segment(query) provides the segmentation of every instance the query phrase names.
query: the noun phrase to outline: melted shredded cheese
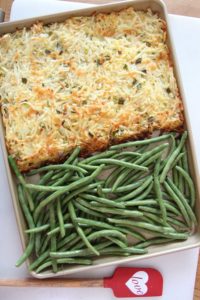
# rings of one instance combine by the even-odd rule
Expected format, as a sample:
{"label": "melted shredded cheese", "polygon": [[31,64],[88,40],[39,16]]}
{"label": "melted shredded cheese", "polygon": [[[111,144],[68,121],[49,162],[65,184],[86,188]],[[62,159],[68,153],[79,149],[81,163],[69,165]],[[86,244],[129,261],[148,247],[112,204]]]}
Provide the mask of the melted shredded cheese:
{"label": "melted shredded cheese", "polygon": [[88,153],[105,148],[111,143],[115,143],[130,138],[137,138],[143,133],[151,132],[156,129],[167,130],[176,130],[183,124],[182,105],[169,56],[169,52],[166,42],[166,23],[150,10],[143,12],[130,8],[108,14],[99,14],[88,17],[71,17],[64,22],[45,26],[41,23],[37,23],[29,29],[25,28],[14,33],[3,35],[0,39],[0,102],[6,134],[6,142],[9,153],[14,156],[21,170],[27,170],[47,162],[58,161],[79,145]]}

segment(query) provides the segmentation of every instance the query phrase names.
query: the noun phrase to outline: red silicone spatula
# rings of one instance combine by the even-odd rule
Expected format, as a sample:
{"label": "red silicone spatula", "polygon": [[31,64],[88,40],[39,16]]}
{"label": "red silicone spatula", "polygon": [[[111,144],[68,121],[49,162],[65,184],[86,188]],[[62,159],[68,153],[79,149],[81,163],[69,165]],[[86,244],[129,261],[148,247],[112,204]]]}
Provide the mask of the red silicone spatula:
{"label": "red silicone spatula", "polygon": [[44,279],[42,280],[29,278],[25,279],[6,279],[0,280],[0,286],[6,286],[10,287],[12,286],[19,287],[100,287],[111,288],[113,292],[116,297],[154,297],[162,295],[163,285],[163,279],[161,274],[157,270],[150,268],[121,267],[118,267],[115,271],[112,277],[108,277],[103,279],[66,279],[62,278],[54,279]]}

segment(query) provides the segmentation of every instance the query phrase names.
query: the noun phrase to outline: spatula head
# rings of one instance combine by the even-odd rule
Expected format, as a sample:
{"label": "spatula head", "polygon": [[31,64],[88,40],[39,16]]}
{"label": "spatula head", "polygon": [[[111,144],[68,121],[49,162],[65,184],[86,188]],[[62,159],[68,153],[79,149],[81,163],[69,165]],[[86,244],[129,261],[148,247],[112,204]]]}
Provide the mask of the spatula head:
{"label": "spatula head", "polygon": [[162,276],[159,271],[151,268],[146,268],[124,267],[118,267],[115,271],[112,277],[104,278],[104,287],[111,288],[113,292],[116,297],[154,297],[162,295],[163,287],[163,280]]}

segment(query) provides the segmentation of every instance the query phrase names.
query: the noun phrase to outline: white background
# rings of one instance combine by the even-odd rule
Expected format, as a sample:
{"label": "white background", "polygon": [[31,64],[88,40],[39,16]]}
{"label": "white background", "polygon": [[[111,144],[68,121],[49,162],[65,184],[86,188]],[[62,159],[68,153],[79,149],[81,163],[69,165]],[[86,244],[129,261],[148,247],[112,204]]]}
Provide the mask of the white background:
{"label": "white background", "polygon": [[[199,157],[198,162],[200,167],[200,137],[199,133],[200,123],[199,119],[200,103],[199,93],[200,81],[199,73],[200,67],[200,19],[176,16],[170,16],[170,21],[174,40],[178,56],[188,107],[196,149]],[[142,261],[132,264],[134,266],[145,266],[157,268],[162,274],[164,278],[164,291],[163,296],[158,299],[167,300],[192,300],[198,255],[198,248]],[[14,214],[3,161],[2,154],[0,148],[0,252],[0,278],[22,278],[27,276],[25,265],[18,269],[14,267],[16,260],[20,255],[22,250]],[[98,300],[116,299],[113,295],[111,290],[107,289],[87,288],[82,289],[46,288],[0,288],[0,300],[25,299],[33,300],[51,300],[55,299],[64,300],[72,299],[87,300],[93,299]],[[80,7],[78,3],[69,4],[52,0],[15,0],[13,9],[11,15],[11,19],[17,19],[70,9]],[[111,275],[114,268],[110,267],[108,268],[83,274],[80,276],[89,277],[99,277]],[[150,300],[156,299],[154,298],[147,298]]]}

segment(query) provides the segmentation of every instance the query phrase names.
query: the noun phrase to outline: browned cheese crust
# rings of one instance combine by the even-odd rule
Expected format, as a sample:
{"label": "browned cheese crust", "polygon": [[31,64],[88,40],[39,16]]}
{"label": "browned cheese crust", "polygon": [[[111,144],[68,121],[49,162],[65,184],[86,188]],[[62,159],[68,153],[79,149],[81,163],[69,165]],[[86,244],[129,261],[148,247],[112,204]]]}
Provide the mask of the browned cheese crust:
{"label": "browned cheese crust", "polygon": [[151,135],[154,130],[167,131],[181,131],[183,127],[183,109],[166,41],[166,23],[149,10],[145,12],[137,12],[130,8],[121,11],[108,14],[99,14],[88,17],[72,17],[61,23],[56,23],[48,26],[38,23],[27,29],[20,30],[12,34],[6,34],[0,38],[0,100],[8,152],[15,158],[21,171],[27,171],[47,163],[61,162],[76,146],[81,146],[82,155],[89,155],[96,151],[102,151],[110,145],[129,140],[144,138]]}

